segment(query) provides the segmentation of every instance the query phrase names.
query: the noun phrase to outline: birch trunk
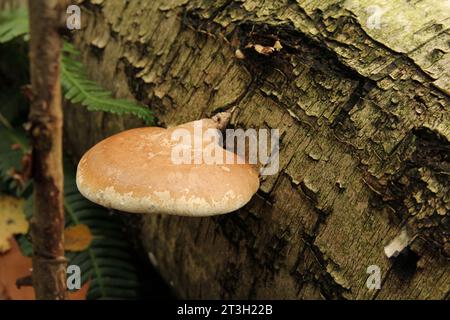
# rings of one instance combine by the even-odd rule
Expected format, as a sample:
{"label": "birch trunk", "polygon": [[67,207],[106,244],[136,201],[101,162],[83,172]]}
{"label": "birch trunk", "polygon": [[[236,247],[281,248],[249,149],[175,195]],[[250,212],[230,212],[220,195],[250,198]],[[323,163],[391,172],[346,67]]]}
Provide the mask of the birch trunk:
{"label": "birch trunk", "polygon": [[[449,255],[450,187],[449,35],[448,5],[442,1],[359,1],[169,0],[141,1],[92,0],[83,2],[82,29],[74,34],[92,77],[122,97],[134,98],[150,106],[157,114],[160,125],[173,125],[211,115],[227,106],[238,105],[239,112],[232,123],[235,127],[281,129],[280,172],[263,180],[259,192],[245,208],[236,213],[218,217],[197,219],[144,215],[141,238],[160,273],[182,298],[401,299],[444,299],[449,297],[450,281]],[[66,138],[76,158],[99,140],[115,132],[138,125],[134,120],[101,113],[88,113],[81,107],[66,108]],[[383,250],[405,228],[412,242],[399,257],[388,259]],[[377,290],[366,287],[368,267],[377,265],[381,272],[381,288]],[[266,55],[256,52],[254,45],[273,46],[277,40],[283,48]]]}

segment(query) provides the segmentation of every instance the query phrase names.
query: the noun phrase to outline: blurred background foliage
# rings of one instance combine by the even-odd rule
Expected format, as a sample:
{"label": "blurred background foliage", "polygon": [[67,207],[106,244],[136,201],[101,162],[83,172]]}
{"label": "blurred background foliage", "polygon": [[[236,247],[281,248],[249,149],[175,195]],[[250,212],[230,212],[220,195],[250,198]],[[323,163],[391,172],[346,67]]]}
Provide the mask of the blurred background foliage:
{"label": "blurred background foliage", "polygon": [[[75,166],[67,157],[64,161],[64,205],[66,216],[66,228],[81,225],[86,226],[82,230],[88,230],[90,240],[76,250],[66,251],[69,266],[73,264],[80,266],[82,273],[82,285],[88,283],[89,287],[87,294],[87,299],[103,299],[108,298],[123,299],[155,297],[155,289],[159,298],[170,295],[167,290],[151,268],[146,258],[137,253],[136,247],[130,239],[123,217],[116,214],[87,200],[78,192],[75,181]],[[29,107],[29,91],[28,30],[27,12],[23,9],[0,11],[0,193],[24,199],[23,212],[27,220],[31,220],[33,209],[33,183],[31,178],[31,150],[26,130]],[[112,94],[88,78],[83,64],[78,60],[79,54],[66,38],[64,46],[62,62],[62,86],[65,98],[73,103],[84,105],[89,111],[101,111],[119,114],[132,114],[144,120],[149,124],[153,124],[153,116],[150,109],[134,102],[121,99],[114,99]],[[32,247],[29,233],[14,236],[24,256],[32,256]],[[72,242],[86,239],[86,234],[79,234],[71,232]]]}

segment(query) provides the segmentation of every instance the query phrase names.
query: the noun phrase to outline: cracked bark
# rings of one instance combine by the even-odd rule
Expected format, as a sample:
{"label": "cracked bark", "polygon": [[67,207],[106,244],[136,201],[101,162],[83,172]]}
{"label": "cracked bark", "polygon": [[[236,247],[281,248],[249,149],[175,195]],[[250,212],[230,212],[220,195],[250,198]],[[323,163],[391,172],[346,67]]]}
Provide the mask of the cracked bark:
{"label": "cracked bark", "polygon": [[[281,133],[280,172],[263,180],[259,191],[250,204],[237,213],[213,218],[195,219],[144,215],[141,237],[146,249],[153,254],[162,275],[181,297],[190,298],[411,299],[448,298],[450,279],[448,235],[450,203],[449,171],[450,131],[448,49],[448,10],[438,10],[434,1],[355,2],[351,1],[190,1],[176,0],[144,1],[83,1],[83,29],[74,35],[92,77],[122,97],[136,98],[156,110],[160,125],[173,125],[210,115],[226,106],[238,105],[239,113],[231,125],[244,128],[279,128]],[[66,109],[66,140],[76,158],[88,148],[108,135],[139,124],[133,119],[98,113],[93,115],[77,105]],[[394,259],[387,259],[382,249],[398,235],[405,226],[415,238],[404,254]],[[382,290],[370,290],[366,288],[367,268],[378,264],[382,274]],[[370,16],[366,8],[377,3],[384,9],[380,29],[370,29],[366,23]],[[278,39],[283,47],[281,51],[265,56],[245,46],[249,44],[273,45]],[[245,54],[244,60],[235,56],[237,48]]]}

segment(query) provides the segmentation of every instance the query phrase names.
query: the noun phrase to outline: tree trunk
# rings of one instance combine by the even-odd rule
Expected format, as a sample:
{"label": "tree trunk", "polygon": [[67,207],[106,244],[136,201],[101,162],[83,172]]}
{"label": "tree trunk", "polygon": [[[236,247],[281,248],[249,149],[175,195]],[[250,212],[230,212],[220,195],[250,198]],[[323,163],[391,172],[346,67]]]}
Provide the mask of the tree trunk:
{"label": "tree trunk", "polygon": [[[233,214],[210,218],[169,217],[156,215],[143,216],[142,240],[154,264],[181,298],[397,299],[441,299],[449,297],[450,281],[449,255],[450,187],[450,131],[448,49],[448,10],[445,3],[433,1],[293,1],[231,0],[211,1],[162,0],[148,1],[92,0],[83,2],[82,27],[74,36],[92,77],[122,97],[135,98],[154,109],[161,125],[173,125],[211,115],[227,106],[237,105],[239,112],[231,124],[244,128],[279,128],[281,135],[279,174],[262,179],[259,192],[245,208]],[[137,124],[129,119],[106,114],[92,114],[79,107],[66,108],[66,139],[78,159],[86,149],[102,138]],[[383,249],[403,231],[407,232],[409,245],[399,256],[388,258]],[[373,264],[381,269],[381,286],[379,290],[365,286]],[[264,49],[254,45],[273,46],[279,40],[280,50]]]}
{"label": "tree trunk", "polygon": [[30,59],[32,90],[32,103],[30,113],[30,133],[33,143],[34,214],[31,223],[31,233],[33,245],[33,284],[37,299],[61,300],[67,298],[66,285],[66,260],[64,256],[63,238],[64,224],[63,193],[62,148],[62,133],[63,117],[61,103],[60,68],[60,56],[62,44],[59,32],[61,20],[61,9],[57,0],[47,0],[43,1],[29,0],[30,22]]}

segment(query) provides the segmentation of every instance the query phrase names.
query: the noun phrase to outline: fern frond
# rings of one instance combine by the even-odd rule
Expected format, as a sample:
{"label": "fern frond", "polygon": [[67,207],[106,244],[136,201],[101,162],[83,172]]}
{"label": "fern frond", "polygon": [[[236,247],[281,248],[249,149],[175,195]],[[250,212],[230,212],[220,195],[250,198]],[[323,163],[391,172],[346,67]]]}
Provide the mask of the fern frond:
{"label": "fern frond", "polygon": [[[64,204],[66,227],[82,224],[86,225],[91,231],[93,238],[88,248],[80,252],[66,252],[66,257],[69,265],[78,265],[81,270],[81,284],[89,283],[89,287],[86,298],[90,300],[105,299],[135,299],[140,297],[142,292],[142,286],[137,275],[137,269],[131,252],[133,251],[131,245],[123,231],[123,222],[116,216],[111,216],[108,210],[89,201],[80,194],[76,186],[74,168],[67,159],[64,163]],[[32,254],[32,246],[28,235],[18,235],[16,239],[23,254],[28,256]],[[31,218],[34,205],[33,195],[31,194],[24,203],[24,212],[27,219]]]}
{"label": "fern frond", "polygon": [[86,224],[94,236],[89,248],[81,252],[66,252],[70,264],[78,265],[82,272],[81,282],[83,284],[89,281],[89,288],[86,299],[130,299],[139,297],[141,285],[137,276],[137,271],[130,253],[132,251],[131,246],[124,233],[122,223],[118,218],[110,215],[108,210],[93,203],[84,198],[78,191],[75,181],[75,172],[66,162],[64,173],[64,206],[66,214],[66,227],[78,224]]}
{"label": "fern frond", "polygon": [[79,103],[87,107],[88,111],[99,111],[108,112],[116,114],[132,114],[144,120],[149,125],[153,124],[154,118],[150,109],[127,100],[113,98],[111,93],[103,88],[93,81],[89,80],[83,64],[76,60],[78,53],[71,44],[65,43],[64,48],[64,54],[62,58],[62,75],[61,80],[64,91],[65,98],[74,103]]}
{"label": "fern frond", "polygon": [[[115,99],[109,91],[103,88],[93,81],[89,79],[83,64],[76,59],[79,54],[77,50],[68,42],[64,42],[63,52],[63,56],[61,60],[61,82],[63,89],[65,98],[74,103],[79,103],[86,107],[90,111],[99,111],[112,113],[122,115],[127,114],[131,114],[144,120],[149,125],[154,124],[154,119],[152,111],[146,107],[125,99]],[[29,24],[27,11],[23,8],[15,10],[0,12],[0,43],[5,43],[22,35],[26,41],[29,37]]]}
{"label": "fern frond", "polygon": [[5,43],[14,39],[20,36],[23,36],[25,40],[28,40],[29,27],[28,16],[27,12],[25,8],[14,9],[16,10],[2,11],[0,13],[0,43]]}

